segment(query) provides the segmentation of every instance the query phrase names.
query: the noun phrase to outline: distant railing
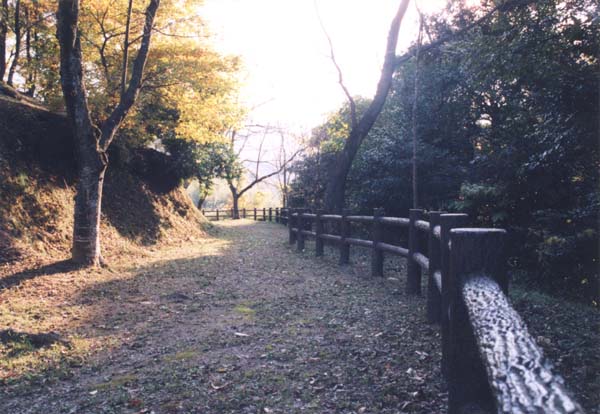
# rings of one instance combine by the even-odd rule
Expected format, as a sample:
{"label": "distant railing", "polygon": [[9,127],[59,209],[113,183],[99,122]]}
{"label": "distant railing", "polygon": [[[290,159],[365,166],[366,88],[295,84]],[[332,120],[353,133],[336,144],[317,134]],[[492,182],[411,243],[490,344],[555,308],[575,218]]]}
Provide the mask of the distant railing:
{"label": "distant railing", "polygon": [[[247,218],[257,221],[266,221],[287,224],[287,209],[281,208],[258,208],[248,209],[244,208],[238,210],[238,218],[246,219]],[[217,221],[229,219],[233,219],[235,216],[235,210],[230,208],[231,209],[201,209],[202,213],[209,221]]]}
{"label": "distant railing", "polygon": [[[543,354],[518,314],[507,300],[508,282],[506,267],[506,230],[487,228],[466,228],[468,215],[411,209],[408,218],[385,217],[382,209],[376,209],[373,216],[350,215],[347,211],[340,215],[309,212],[304,209],[286,210],[280,212],[285,213],[290,244],[296,243],[297,250],[304,251],[306,238],[315,238],[315,255],[324,255],[324,243],[332,243],[339,248],[339,264],[349,264],[351,245],[371,249],[371,272],[373,276],[383,277],[384,253],[407,258],[407,273],[406,290],[407,294],[421,294],[421,272],[427,272],[427,322],[441,324],[442,371],[449,388],[449,414],[474,412],[513,413],[580,413],[584,412],[563,385],[563,379],[552,372],[552,364]],[[408,245],[404,247],[385,241],[385,230],[392,232],[404,231],[408,233]],[[367,239],[352,237],[352,227],[354,223],[370,227],[371,238]],[[326,227],[331,228],[330,233],[325,232]]]}

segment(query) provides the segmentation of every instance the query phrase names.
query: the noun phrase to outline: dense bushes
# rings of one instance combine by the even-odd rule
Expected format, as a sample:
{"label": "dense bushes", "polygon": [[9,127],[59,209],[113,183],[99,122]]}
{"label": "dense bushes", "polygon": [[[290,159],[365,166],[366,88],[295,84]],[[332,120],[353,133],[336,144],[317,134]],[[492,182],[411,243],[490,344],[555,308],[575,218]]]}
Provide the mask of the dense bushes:
{"label": "dense bushes", "polygon": [[[398,68],[393,89],[383,113],[360,150],[349,179],[346,205],[363,211],[382,206],[391,214],[406,214],[412,203],[411,184],[411,127],[415,71],[419,71],[419,95],[417,104],[419,205],[425,208],[468,212],[480,225],[507,227],[512,239],[511,263],[516,275],[563,294],[598,300],[598,223],[599,199],[598,108],[600,35],[597,3],[588,0],[566,1],[545,0],[503,11],[468,33],[422,55],[418,68],[414,59]],[[291,200],[298,204],[319,205],[323,189],[323,178],[338,146],[324,145],[328,138],[322,138],[322,126],[312,154],[296,166],[298,177]],[[427,28],[434,39],[463,26],[485,11],[456,5],[445,14],[429,19]],[[341,110],[324,125],[338,125],[346,111]]]}

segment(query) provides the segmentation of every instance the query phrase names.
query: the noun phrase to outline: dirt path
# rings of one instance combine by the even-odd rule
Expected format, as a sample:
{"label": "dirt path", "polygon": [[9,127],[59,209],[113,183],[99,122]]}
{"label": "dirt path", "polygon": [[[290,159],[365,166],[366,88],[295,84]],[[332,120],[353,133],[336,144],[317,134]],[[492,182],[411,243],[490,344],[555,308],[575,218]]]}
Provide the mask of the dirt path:
{"label": "dirt path", "polygon": [[[56,328],[68,338],[91,341],[87,357],[61,365],[43,376],[32,373],[28,382],[21,377],[0,388],[0,412],[11,413],[361,413],[444,412],[445,397],[439,378],[439,338],[436,329],[423,323],[423,300],[404,297],[401,279],[371,280],[365,263],[339,268],[333,255],[315,260],[309,243],[305,254],[299,254],[287,245],[285,227],[243,220],[218,224],[218,236],[191,246],[157,252],[132,268],[113,269],[109,277],[90,276],[66,305],[77,324]],[[49,276],[54,284],[76,279],[83,275],[66,273]],[[404,266],[398,262],[388,266]]]}

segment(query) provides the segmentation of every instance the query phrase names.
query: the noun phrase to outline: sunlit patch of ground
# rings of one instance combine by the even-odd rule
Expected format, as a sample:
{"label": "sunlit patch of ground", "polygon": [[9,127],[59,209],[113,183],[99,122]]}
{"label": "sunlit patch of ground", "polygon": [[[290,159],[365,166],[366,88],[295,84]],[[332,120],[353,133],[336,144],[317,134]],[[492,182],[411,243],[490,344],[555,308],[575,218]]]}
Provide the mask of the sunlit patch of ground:
{"label": "sunlit patch of ground", "polygon": [[[0,333],[9,329],[25,335],[0,341],[0,381],[6,385],[28,381],[47,380],[54,377],[64,378],[69,376],[69,368],[80,367],[86,359],[100,352],[121,346],[138,331],[146,329],[146,322],[139,314],[151,316],[154,305],[158,306],[162,300],[161,295],[188,289],[192,285],[202,285],[202,279],[190,281],[190,276],[183,273],[190,261],[201,263],[220,256],[229,242],[221,239],[209,237],[196,242],[173,247],[150,249],[140,255],[112,255],[109,268],[81,269],[69,270],[69,265],[61,263],[20,271],[17,280],[22,280],[0,291]],[[59,336],[60,342],[39,346],[32,345],[27,334],[51,333]],[[5,281],[14,279],[15,274],[7,274],[0,278],[0,286]],[[48,273],[44,273],[45,268],[51,269]]]}
{"label": "sunlit patch of ground", "polygon": [[[211,237],[168,247],[156,247],[139,254],[114,255],[107,269],[69,270],[58,265],[33,274],[23,274],[0,294],[0,329],[29,334],[0,341],[0,412],[14,413],[445,413],[446,395],[440,372],[439,329],[424,322],[424,299],[404,296],[404,260],[386,260],[385,278],[369,278],[369,252],[352,251],[353,266],[337,267],[337,250],[328,247],[324,258],[314,258],[314,244],[308,241],[302,254],[287,244],[287,229],[275,224],[242,220],[218,222]],[[542,301],[520,295],[517,301],[533,324],[533,335],[542,338],[550,353],[560,349],[562,339],[575,336],[565,320],[559,334],[553,331]],[[587,366],[593,366],[590,356],[568,351],[560,365],[573,378],[585,378]],[[585,384],[577,384],[578,398],[584,402],[591,414],[598,399],[592,378]],[[589,328],[593,314],[579,324],[579,329]],[[576,337],[586,341],[594,340],[590,335]],[[583,351],[592,345],[578,341]]]}

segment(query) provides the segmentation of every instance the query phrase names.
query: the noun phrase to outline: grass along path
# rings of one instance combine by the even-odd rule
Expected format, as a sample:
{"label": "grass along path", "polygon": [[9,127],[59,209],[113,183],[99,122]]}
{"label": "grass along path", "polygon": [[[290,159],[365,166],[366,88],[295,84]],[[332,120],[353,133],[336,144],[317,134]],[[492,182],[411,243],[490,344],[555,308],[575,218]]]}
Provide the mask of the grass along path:
{"label": "grass along path", "polygon": [[[14,343],[4,347],[2,370],[4,384],[0,389],[0,413],[109,413],[113,412],[200,413],[391,412],[441,412],[445,400],[439,380],[437,330],[422,326],[422,300],[401,298],[399,280],[365,280],[361,266],[339,268],[330,257],[316,260],[309,254],[298,254],[285,244],[286,230],[279,225],[242,221],[219,223],[217,237],[160,251],[139,260],[134,266],[117,262],[111,270],[69,272],[41,275],[2,292],[2,323],[7,323],[8,313],[14,312],[13,329],[28,332],[56,331],[72,345],[55,344],[48,348],[16,350]],[[34,308],[23,314],[25,305]]]}
{"label": "grass along path", "polygon": [[369,278],[368,262],[353,254],[354,266],[337,267],[334,250],[322,258],[314,258],[311,243],[302,255],[286,244],[287,230],[280,225],[242,220],[218,223],[213,237],[155,251],[131,260],[114,261],[112,269],[64,271],[59,267],[36,275],[0,291],[0,328],[32,333],[57,332],[61,341],[39,349],[26,340],[5,341],[0,348],[0,413],[445,413],[446,397],[441,380],[438,327],[424,324],[424,300],[403,295],[404,261],[386,259],[386,274],[395,277],[376,279]]}

